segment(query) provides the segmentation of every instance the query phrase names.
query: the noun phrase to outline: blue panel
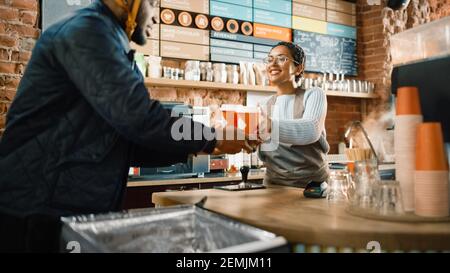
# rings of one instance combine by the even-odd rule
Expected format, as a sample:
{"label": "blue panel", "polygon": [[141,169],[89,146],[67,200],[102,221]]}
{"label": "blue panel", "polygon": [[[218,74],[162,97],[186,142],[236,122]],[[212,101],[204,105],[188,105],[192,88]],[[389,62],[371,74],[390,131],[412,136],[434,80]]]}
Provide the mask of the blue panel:
{"label": "blue panel", "polygon": [[215,39],[210,39],[210,45],[212,46],[230,48],[245,50],[249,50],[252,51],[253,49],[253,44],[249,43],[236,42],[223,40]]}
{"label": "blue panel", "polygon": [[276,45],[279,41],[275,40],[259,38],[251,36],[247,36],[239,34],[233,34],[225,32],[221,32],[211,31],[211,38],[221,39],[233,41],[243,42],[257,44],[272,46]]}
{"label": "blue panel", "polygon": [[211,47],[211,54],[228,55],[232,56],[249,58],[253,58],[253,51],[249,51],[243,50],[234,49],[218,47]]}
{"label": "blue panel", "polygon": [[357,35],[357,31],[355,27],[353,27],[337,24],[327,22],[327,34],[330,35],[336,36],[349,38],[356,39]]}
{"label": "blue panel", "polygon": [[245,6],[249,7],[253,7],[253,0],[218,0],[219,2],[223,2],[232,4]]}
{"label": "blue panel", "polygon": [[281,26],[279,27],[291,28],[292,24],[292,17],[293,16],[280,13],[263,10],[258,9],[254,9],[254,22],[260,23],[268,25]]}
{"label": "blue panel", "polygon": [[257,52],[268,53],[270,52],[272,48],[271,46],[255,45],[254,46],[254,51]]}
{"label": "blue panel", "polygon": [[292,13],[292,3],[291,1],[283,0],[254,0],[254,8],[257,9],[262,9],[271,11],[275,11],[291,15]]}
{"label": "blue panel", "polygon": [[214,62],[218,62],[231,63],[240,64],[238,63],[242,61],[249,62],[261,62],[261,60],[256,60],[258,59],[239,57],[226,55],[212,54],[210,60]]}
{"label": "blue panel", "polygon": [[217,16],[236,19],[244,21],[247,21],[252,22],[253,20],[253,12],[252,8],[236,5],[225,3],[213,1],[210,1],[210,15],[213,16]]}
{"label": "blue panel", "polygon": [[262,60],[268,56],[268,53],[254,52],[254,59]]}

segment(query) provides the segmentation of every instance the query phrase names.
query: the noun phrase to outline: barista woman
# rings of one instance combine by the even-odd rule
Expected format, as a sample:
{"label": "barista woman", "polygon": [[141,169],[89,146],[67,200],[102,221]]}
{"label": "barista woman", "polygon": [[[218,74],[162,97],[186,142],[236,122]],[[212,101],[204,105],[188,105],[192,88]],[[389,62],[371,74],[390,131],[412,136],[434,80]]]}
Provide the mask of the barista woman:
{"label": "barista woman", "polygon": [[[299,187],[305,187],[310,181],[325,181],[328,176],[328,165],[325,157],[329,150],[329,145],[326,140],[325,123],[327,108],[326,95],[322,89],[316,87],[306,90],[297,87],[296,83],[304,72],[305,54],[302,48],[292,43],[280,42],[275,46],[264,60],[271,83],[277,90],[277,94],[270,97],[263,106],[266,118],[265,134],[269,136],[259,150],[259,157],[264,161],[267,168],[264,184],[269,185],[274,184]],[[268,141],[276,145],[267,145]]]}

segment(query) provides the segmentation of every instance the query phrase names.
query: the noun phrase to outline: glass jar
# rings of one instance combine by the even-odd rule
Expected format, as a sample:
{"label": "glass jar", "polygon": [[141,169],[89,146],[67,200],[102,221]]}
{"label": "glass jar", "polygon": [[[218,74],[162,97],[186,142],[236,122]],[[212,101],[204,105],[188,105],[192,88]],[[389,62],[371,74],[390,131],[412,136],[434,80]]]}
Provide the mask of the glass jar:
{"label": "glass jar", "polygon": [[205,62],[201,62],[200,65],[201,76],[200,79],[202,81],[207,81],[207,63]]}
{"label": "glass jar", "polygon": [[239,77],[238,66],[236,65],[229,65],[225,68],[227,68],[227,82],[231,84],[238,84],[239,82]]}
{"label": "glass jar", "polygon": [[328,181],[327,196],[327,200],[331,203],[347,203],[349,200],[349,195],[351,195],[353,187],[351,178],[349,172],[345,170],[332,170],[329,175]]}
{"label": "glass jar", "polygon": [[223,63],[217,63],[213,65],[214,73],[214,82],[219,83],[227,83],[227,76],[226,65]]}
{"label": "glass jar", "polygon": [[214,72],[212,67],[212,63],[208,62],[207,64],[206,62],[206,81],[211,82],[215,81],[214,80]]}

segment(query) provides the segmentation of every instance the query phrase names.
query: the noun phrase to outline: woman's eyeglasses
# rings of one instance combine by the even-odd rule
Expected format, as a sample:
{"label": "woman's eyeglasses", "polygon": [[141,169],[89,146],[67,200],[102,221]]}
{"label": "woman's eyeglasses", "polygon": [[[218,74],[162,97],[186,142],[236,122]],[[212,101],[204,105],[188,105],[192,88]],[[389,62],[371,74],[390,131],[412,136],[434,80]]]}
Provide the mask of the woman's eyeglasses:
{"label": "woman's eyeglasses", "polygon": [[296,64],[299,65],[299,63],[293,59],[286,57],[288,56],[281,55],[277,55],[279,56],[269,56],[263,59],[263,63],[266,65],[268,65],[273,62],[274,62],[279,65],[284,65],[288,59],[292,61]]}

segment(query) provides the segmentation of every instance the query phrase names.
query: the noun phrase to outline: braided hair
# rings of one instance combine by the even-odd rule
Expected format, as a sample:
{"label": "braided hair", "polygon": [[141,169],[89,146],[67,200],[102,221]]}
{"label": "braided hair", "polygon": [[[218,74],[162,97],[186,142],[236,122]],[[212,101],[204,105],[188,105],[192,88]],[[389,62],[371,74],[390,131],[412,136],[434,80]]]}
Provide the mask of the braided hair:
{"label": "braided hair", "polygon": [[[281,41],[272,48],[272,49],[279,46],[285,46],[290,52],[292,56],[295,61],[295,66],[299,66],[302,65],[304,69],[304,67],[306,60],[306,56],[304,50],[299,46],[295,44],[294,43]],[[303,70],[300,75],[296,76],[295,79],[297,81],[302,77],[303,73]]]}

